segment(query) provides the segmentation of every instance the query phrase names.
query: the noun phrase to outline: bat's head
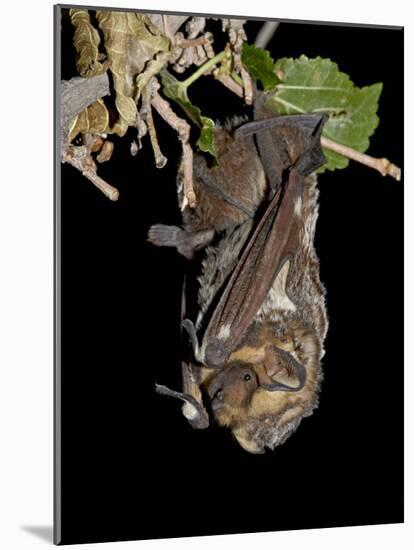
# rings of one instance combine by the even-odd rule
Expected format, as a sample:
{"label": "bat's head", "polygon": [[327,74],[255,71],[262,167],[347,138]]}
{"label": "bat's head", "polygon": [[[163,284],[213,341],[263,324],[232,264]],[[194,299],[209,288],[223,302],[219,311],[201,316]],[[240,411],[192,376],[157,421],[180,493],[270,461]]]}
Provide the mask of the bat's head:
{"label": "bat's head", "polygon": [[285,336],[282,340],[273,338],[260,341],[258,346],[245,345],[231,355],[230,362],[209,380],[207,389],[214,415],[219,425],[229,427],[239,444],[247,451],[253,453],[263,453],[266,447],[273,449],[284,441],[295,431],[303,417],[309,416],[317,405],[319,386],[321,378],[320,360],[321,350],[319,339],[311,330],[301,330],[290,336]]}
{"label": "bat's head", "polygon": [[235,361],[219,372],[214,378],[208,388],[208,393],[211,400],[211,407],[217,419],[221,425],[231,425],[233,419],[244,415],[246,409],[250,406],[251,400],[260,383],[256,370],[252,364]]}

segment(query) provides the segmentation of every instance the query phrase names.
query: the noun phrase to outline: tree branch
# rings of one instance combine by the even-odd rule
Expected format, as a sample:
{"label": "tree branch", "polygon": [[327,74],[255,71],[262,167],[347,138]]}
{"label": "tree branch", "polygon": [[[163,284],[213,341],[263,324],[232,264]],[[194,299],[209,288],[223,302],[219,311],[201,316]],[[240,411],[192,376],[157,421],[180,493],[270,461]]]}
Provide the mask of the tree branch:
{"label": "tree branch", "polygon": [[77,169],[112,201],[117,201],[119,196],[119,191],[96,174],[96,166],[87,149],[85,146],[76,147],[74,146],[67,146],[62,153],[62,160],[73,166]]}
{"label": "tree branch", "polygon": [[219,68],[212,73],[214,77],[232,92],[236,94],[238,97],[243,98],[244,94],[243,87],[238,84],[230,75],[220,74]]}
{"label": "tree branch", "polygon": [[384,176],[388,175],[394,178],[399,182],[401,178],[401,169],[385,158],[376,158],[357,151],[351,148],[333,141],[327,138],[323,137],[321,139],[321,145],[327,149],[374,169],[380,172]]}
{"label": "tree branch", "polygon": [[194,207],[196,203],[196,197],[193,186],[193,152],[189,142],[190,132],[190,125],[184,120],[178,117],[172,109],[168,102],[159,95],[158,90],[161,86],[156,79],[154,79],[153,88],[153,93],[151,103],[162,118],[177,132],[182,145],[182,159],[181,164],[184,198],[181,206],[182,211],[188,203],[190,207]]}
{"label": "tree branch", "polygon": [[143,90],[143,106],[141,110],[141,113],[145,120],[148,130],[157,168],[162,168],[167,164],[167,159],[162,153],[159,145],[155,127],[152,115],[151,98],[151,83]]}
{"label": "tree branch", "polygon": [[68,131],[68,126],[72,119],[87,107],[95,101],[110,94],[109,78],[107,72],[90,78],[75,77],[68,81],[61,81],[61,128],[64,133]]}
{"label": "tree branch", "polygon": [[263,24],[256,37],[255,42],[255,46],[261,48],[266,48],[267,44],[271,40],[279,25],[279,22],[268,21]]}

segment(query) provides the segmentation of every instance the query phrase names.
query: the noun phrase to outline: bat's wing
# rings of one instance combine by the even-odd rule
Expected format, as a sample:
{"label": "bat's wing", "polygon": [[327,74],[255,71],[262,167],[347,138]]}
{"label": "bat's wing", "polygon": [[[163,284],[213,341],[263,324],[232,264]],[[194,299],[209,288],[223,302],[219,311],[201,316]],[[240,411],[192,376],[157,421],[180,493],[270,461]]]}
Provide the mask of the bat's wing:
{"label": "bat's wing", "polygon": [[[285,262],[294,256],[299,243],[298,239],[301,222],[301,204],[304,186],[304,176],[325,162],[320,144],[320,136],[325,116],[311,115],[302,121],[305,125],[305,148],[271,200],[248,243],[228,283],[207,327],[203,338],[202,351],[203,363],[210,367],[221,367],[225,365],[230,355],[238,346],[257,313]],[[311,133],[308,129],[310,124],[314,125]]]}
{"label": "bat's wing", "polygon": [[[185,360],[182,360],[181,364],[182,368],[182,381],[183,391],[179,392],[171,389],[163,385],[156,384],[156,389],[157,393],[179,399],[184,403],[182,410],[183,414],[187,419],[192,427],[196,429],[206,429],[209,425],[209,416],[203,404],[202,396],[198,379],[199,369],[193,367],[193,365]],[[182,327],[183,329],[183,320],[186,315],[186,279],[184,277],[182,294],[181,311]],[[184,335],[182,330],[181,339],[184,340]]]}
{"label": "bat's wing", "polygon": [[[282,180],[283,173],[290,159],[294,161],[301,155],[306,164],[308,174],[321,165],[320,147],[308,148],[314,137],[316,124],[321,120],[319,131],[321,131],[327,116],[311,114],[280,116],[270,116],[268,112],[265,118],[257,120],[244,124],[235,131],[235,137],[248,136],[256,133],[256,141],[260,156],[270,188],[273,192],[277,191]],[[255,117],[264,115],[266,111],[263,102],[263,97],[259,96],[259,109],[255,109]],[[305,150],[306,154],[302,155]]]}
{"label": "bat's wing", "polygon": [[[183,395],[187,397],[191,397],[193,401],[187,399],[182,409],[183,413],[193,428],[200,429],[206,429],[209,425],[209,416],[203,404],[203,400],[199,382],[199,368],[193,366],[190,361],[187,362],[182,360],[182,375]],[[186,277],[183,284],[181,311],[181,333],[182,342],[187,335],[184,335],[183,325],[186,314]]]}

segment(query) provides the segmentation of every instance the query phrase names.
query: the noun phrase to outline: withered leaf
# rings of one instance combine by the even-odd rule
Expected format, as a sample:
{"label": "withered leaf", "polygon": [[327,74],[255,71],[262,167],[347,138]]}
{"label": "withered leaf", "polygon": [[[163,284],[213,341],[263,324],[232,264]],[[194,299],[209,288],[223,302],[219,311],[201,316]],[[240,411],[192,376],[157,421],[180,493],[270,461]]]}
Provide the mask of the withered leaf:
{"label": "withered leaf", "polygon": [[68,139],[69,144],[79,133],[84,134],[88,133],[95,134],[102,134],[110,131],[109,124],[109,113],[102,99],[100,99],[91,104],[74,118],[69,128]]}
{"label": "withered leaf", "polygon": [[107,70],[109,64],[108,60],[102,63],[101,55],[99,53],[100,36],[98,32],[91,23],[88,10],[84,9],[70,9],[69,13],[72,23],[75,28],[74,41],[74,45],[77,52],[76,66],[79,73],[82,77],[90,77],[101,74]]}
{"label": "withered leaf", "polygon": [[[137,76],[144,74],[147,69],[146,65],[155,59],[157,53],[169,50],[170,43],[168,39],[155,30],[147,17],[143,14],[123,12],[97,11],[97,18],[104,37],[105,46],[111,65],[110,69],[112,73],[114,87],[116,95],[115,102],[119,115],[119,119],[112,130],[119,135],[124,135],[129,126],[134,126],[137,121],[137,108],[136,104],[139,94],[136,83]],[[160,66],[156,68],[156,73],[168,59],[163,57]],[[150,70],[154,71],[153,65]]]}

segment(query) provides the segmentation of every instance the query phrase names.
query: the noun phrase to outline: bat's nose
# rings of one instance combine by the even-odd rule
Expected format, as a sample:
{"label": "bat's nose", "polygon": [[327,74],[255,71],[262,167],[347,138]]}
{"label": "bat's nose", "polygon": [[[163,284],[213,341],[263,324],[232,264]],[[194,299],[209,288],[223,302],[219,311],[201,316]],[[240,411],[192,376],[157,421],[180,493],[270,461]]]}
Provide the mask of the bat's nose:
{"label": "bat's nose", "polygon": [[213,399],[214,400],[222,401],[223,399],[224,393],[222,389],[223,388],[219,388],[215,393]]}
{"label": "bat's nose", "polygon": [[222,389],[223,388],[219,388],[214,394],[211,404],[213,411],[216,410],[221,407],[223,401],[224,393]]}

